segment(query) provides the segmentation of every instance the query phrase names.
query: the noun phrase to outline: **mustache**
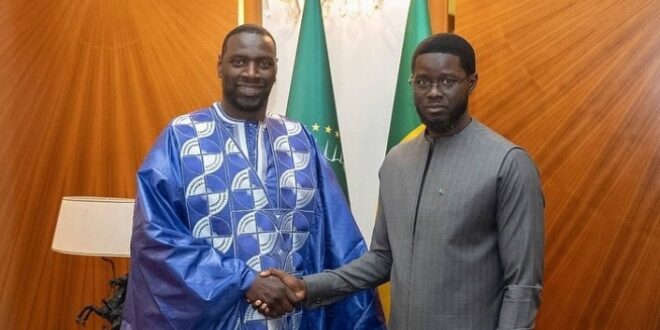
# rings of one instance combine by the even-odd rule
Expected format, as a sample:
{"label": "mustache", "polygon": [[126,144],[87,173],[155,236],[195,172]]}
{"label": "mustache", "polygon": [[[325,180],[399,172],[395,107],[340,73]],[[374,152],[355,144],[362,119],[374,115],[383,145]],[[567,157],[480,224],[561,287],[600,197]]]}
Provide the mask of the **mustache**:
{"label": "mustache", "polygon": [[261,78],[249,78],[241,77],[243,78],[239,78],[236,83],[238,85],[246,84],[251,85],[259,85],[264,86],[267,84],[266,83],[265,79]]}

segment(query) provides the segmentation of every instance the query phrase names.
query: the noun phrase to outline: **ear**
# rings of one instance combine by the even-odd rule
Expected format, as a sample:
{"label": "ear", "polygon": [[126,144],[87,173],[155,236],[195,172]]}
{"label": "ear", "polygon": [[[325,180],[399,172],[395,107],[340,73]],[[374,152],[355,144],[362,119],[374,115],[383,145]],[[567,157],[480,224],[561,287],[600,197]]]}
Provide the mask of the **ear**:
{"label": "ear", "polygon": [[475,90],[478,80],[478,75],[476,72],[469,78],[468,83],[468,95],[473,94],[471,93]]}
{"label": "ear", "polygon": [[217,66],[216,68],[218,77],[221,79],[222,77],[221,71],[222,65],[222,59],[221,54],[218,54],[217,62]]}

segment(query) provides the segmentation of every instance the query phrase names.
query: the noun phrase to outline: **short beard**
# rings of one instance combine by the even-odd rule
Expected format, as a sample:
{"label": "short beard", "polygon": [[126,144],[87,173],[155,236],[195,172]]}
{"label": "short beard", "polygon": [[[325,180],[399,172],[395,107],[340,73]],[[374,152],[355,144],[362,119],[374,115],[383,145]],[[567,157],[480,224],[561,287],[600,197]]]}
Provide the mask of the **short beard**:
{"label": "short beard", "polygon": [[236,97],[229,100],[239,109],[243,111],[252,113],[257,112],[261,110],[265,104],[267,99],[266,97]]}
{"label": "short beard", "polygon": [[267,103],[268,97],[270,93],[270,89],[265,91],[264,95],[260,95],[252,97],[237,96],[235,91],[231,92],[227,91],[223,91],[224,97],[227,101],[231,103],[237,109],[241,111],[252,113],[258,112],[264,108]]}
{"label": "short beard", "polygon": [[458,122],[466,112],[468,103],[468,99],[466,95],[465,100],[457,105],[449,112],[449,116],[445,119],[441,118],[437,118],[431,119],[421,115],[421,113],[418,109],[417,111],[421,121],[426,126],[429,131],[440,134],[445,134],[453,130]]}

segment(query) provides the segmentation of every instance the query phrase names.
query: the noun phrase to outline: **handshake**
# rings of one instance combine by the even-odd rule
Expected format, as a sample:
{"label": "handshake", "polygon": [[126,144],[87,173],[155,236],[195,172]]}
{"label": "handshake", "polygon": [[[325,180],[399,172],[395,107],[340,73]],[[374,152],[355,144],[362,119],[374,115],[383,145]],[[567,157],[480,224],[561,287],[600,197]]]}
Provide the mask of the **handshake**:
{"label": "handshake", "polygon": [[246,294],[246,301],[249,303],[262,314],[269,317],[278,317],[294,310],[295,306],[301,302],[306,298],[306,287],[304,281],[282,270],[271,268],[259,274]]}

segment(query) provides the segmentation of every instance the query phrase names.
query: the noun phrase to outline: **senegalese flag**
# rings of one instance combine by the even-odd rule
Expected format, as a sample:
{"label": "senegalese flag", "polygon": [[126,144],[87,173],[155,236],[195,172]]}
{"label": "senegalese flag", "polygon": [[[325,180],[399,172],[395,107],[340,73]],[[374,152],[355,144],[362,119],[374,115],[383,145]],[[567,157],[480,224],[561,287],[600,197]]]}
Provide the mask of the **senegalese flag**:
{"label": "senegalese flag", "polygon": [[390,127],[386,150],[388,151],[397,144],[402,141],[412,138],[424,130],[424,126],[421,124],[414,105],[412,90],[409,81],[411,74],[411,68],[412,56],[417,45],[423,40],[431,34],[431,30],[427,2],[426,0],[411,0],[406,25],[400,62]]}
{"label": "senegalese flag", "polygon": [[306,126],[315,137],[320,151],[330,163],[344,192],[348,195],[340,135],[337,117],[324,29],[320,4],[318,0],[305,1],[293,72],[286,113],[288,117],[298,120]]}
{"label": "senegalese flag", "polygon": [[[412,138],[424,131],[424,125],[421,124],[414,105],[412,90],[409,81],[411,74],[411,70],[412,56],[417,45],[423,40],[431,34],[431,30],[427,2],[426,0],[411,0],[406,25],[399,68],[392,115],[387,145],[387,151],[399,143]],[[389,283],[381,285],[378,289],[385,314],[389,317],[391,302]]]}

